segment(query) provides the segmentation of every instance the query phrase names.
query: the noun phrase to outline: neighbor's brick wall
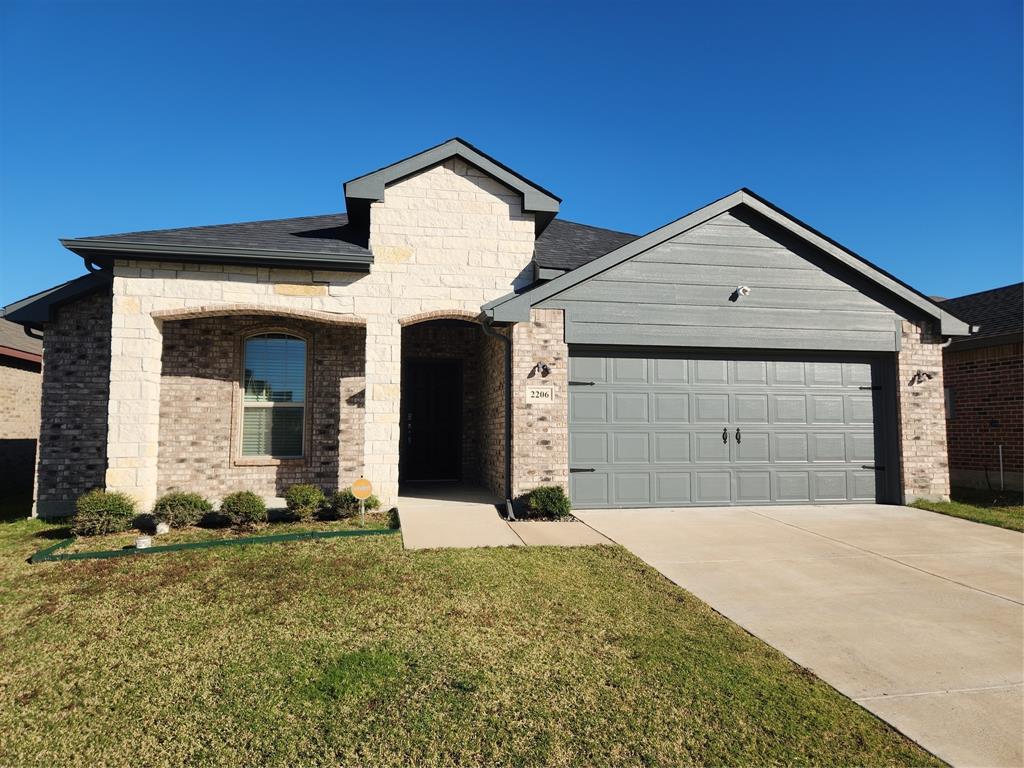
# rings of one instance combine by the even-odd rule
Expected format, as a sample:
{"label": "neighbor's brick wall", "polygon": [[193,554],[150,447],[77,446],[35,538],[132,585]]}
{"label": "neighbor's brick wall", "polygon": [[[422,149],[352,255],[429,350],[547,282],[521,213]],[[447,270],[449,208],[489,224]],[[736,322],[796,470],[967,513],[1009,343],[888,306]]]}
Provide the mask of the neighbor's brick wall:
{"label": "neighbor's brick wall", "polygon": [[[944,500],[949,498],[949,480],[943,383],[942,340],[931,322],[914,323],[903,319],[901,350],[898,354],[898,403],[900,418],[900,443],[904,501],[908,503],[919,498]],[[920,382],[911,383],[918,370],[931,373],[933,378]]]}
{"label": "neighbor's brick wall", "polygon": [[[363,362],[364,332],[362,328],[326,325],[321,323],[248,316],[231,316],[165,322],[160,397],[158,494],[176,490],[196,491],[216,499],[236,490],[250,490],[266,497],[282,496],[289,484],[312,483],[330,491],[349,485],[362,474],[363,410],[364,381]],[[307,427],[306,458],[276,461],[237,456],[243,338],[258,332],[290,332],[308,339]]]}
{"label": "neighbor's brick wall", "polygon": [[73,511],[74,500],[87,490],[103,486],[107,460],[107,427],[110,360],[111,296],[101,292],[56,309],[55,319],[47,324],[43,344],[43,377],[41,403],[41,419],[37,465],[36,513],[43,516],[67,514]]}
{"label": "neighbor's brick wall", "polygon": [[[533,488],[543,485],[560,485],[568,492],[568,348],[564,341],[564,326],[563,311],[556,309],[533,309],[530,321],[516,324],[513,328],[513,370],[512,374],[513,412],[513,495],[517,496]],[[554,391],[553,402],[546,404],[527,402],[526,393],[530,386],[552,387]],[[542,362],[548,364],[551,370],[546,378],[533,371],[534,365]]]}
{"label": "neighbor's brick wall", "polygon": [[952,413],[947,413],[947,432],[951,479],[953,485],[999,488],[999,445],[1003,446],[1004,474],[1007,486],[1019,488],[1024,467],[1024,345],[1017,343],[963,350],[952,347],[945,349],[943,365],[945,386],[952,390]]}
{"label": "neighbor's brick wall", "polygon": [[36,449],[39,434],[42,378],[40,374],[41,367],[39,363],[6,357],[0,359],[0,498],[32,491]]}
{"label": "neighbor's brick wall", "polygon": [[270,310],[317,311],[366,320],[366,397],[364,439],[364,469],[385,505],[397,497],[402,320],[424,313],[439,312],[459,317],[478,316],[481,305],[529,282],[534,240],[534,217],[522,211],[519,195],[459,159],[453,159],[387,187],[384,200],[371,206],[370,244],[375,256],[370,273],[296,270],[117,261],[114,268],[113,364],[110,374],[110,463],[106,478],[108,487],[133,493],[144,505],[156,498],[159,443],[161,323],[152,313],[158,311],[254,305]]}

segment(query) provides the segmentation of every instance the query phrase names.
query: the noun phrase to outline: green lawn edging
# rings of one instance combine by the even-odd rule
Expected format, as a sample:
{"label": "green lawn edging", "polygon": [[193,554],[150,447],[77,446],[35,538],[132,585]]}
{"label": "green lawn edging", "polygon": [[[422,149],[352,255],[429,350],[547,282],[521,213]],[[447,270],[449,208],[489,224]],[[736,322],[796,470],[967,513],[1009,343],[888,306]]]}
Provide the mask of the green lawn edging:
{"label": "green lawn edging", "polygon": [[265,536],[245,537],[195,542],[184,542],[176,544],[156,546],[141,549],[131,548],[116,550],[54,554],[59,550],[69,546],[75,542],[77,537],[70,537],[34,553],[28,561],[33,564],[54,561],[101,559],[195,549],[202,549],[226,546],[278,543],[293,541],[394,534],[400,529],[380,528],[378,529],[359,529],[336,531],[313,531]]}

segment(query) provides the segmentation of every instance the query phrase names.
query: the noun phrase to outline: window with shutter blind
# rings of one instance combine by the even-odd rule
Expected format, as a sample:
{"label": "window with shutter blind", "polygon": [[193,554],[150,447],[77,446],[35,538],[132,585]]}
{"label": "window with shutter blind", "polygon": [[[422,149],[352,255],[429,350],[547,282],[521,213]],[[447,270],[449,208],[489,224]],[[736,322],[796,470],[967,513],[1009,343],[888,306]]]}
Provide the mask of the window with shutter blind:
{"label": "window with shutter blind", "polygon": [[244,345],[243,405],[241,452],[243,457],[299,458],[303,455],[306,392],[306,365],[307,346],[305,340],[294,336],[278,333],[268,333],[247,338]]}

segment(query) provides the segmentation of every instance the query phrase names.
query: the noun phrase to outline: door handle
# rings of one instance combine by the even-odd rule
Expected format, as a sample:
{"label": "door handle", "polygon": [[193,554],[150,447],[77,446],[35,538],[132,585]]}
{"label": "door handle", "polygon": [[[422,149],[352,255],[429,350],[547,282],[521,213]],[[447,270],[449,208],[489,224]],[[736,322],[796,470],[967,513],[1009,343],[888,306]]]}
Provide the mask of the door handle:
{"label": "door handle", "polygon": [[728,442],[728,431],[726,427],[723,427],[722,438],[723,445],[724,444]]}
{"label": "door handle", "polygon": [[737,427],[735,435],[735,439],[738,444],[741,443],[741,432],[739,427]]}
{"label": "door handle", "polygon": [[597,470],[594,468],[570,467],[569,470],[570,473],[590,472],[594,472]]}

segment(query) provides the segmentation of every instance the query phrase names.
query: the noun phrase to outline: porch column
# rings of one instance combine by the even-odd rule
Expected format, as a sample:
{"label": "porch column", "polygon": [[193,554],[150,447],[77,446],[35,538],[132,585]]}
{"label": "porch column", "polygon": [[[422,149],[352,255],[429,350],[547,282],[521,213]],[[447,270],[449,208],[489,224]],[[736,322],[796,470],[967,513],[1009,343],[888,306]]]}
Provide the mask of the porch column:
{"label": "porch column", "polygon": [[375,493],[386,508],[397,503],[399,454],[401,372],[401,325],[394,317],[386,315],[370,315],[367,320],[366,335],[364,436],[364,475],[373,484]]}
{"label": "porch column", "polygon": [[128,493],[136,499],[142,512],[149,511],[156,500],[162,344],[162,333],[159,321],[153,319],[143,305],[144,297],[126,295],[127,280],[115,276],[113,283],[110,382],[108,412],[106,489]]}

